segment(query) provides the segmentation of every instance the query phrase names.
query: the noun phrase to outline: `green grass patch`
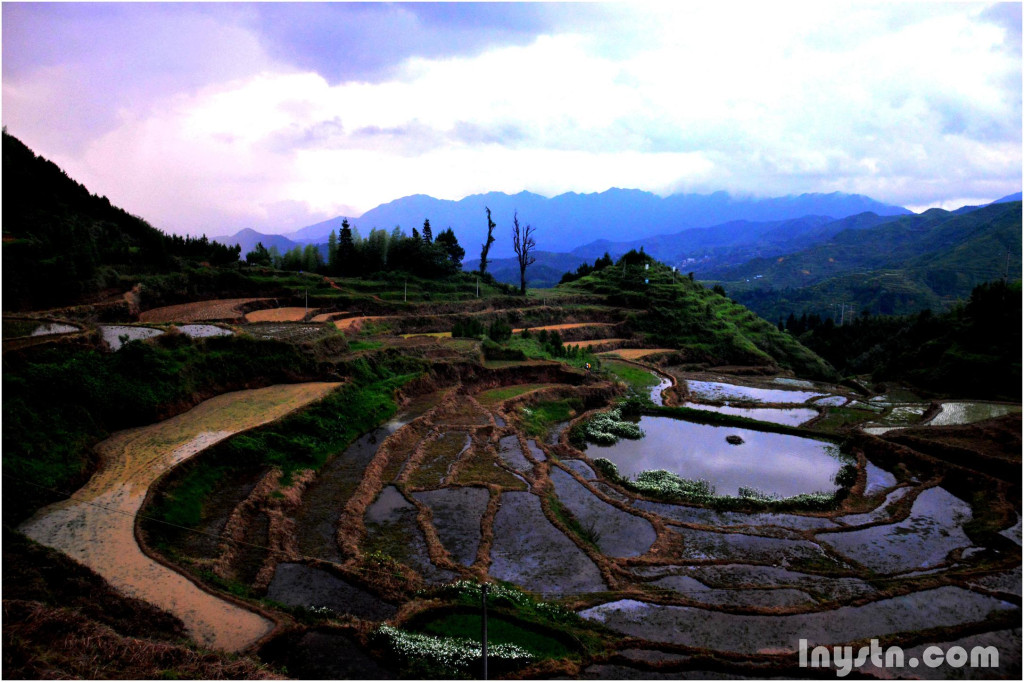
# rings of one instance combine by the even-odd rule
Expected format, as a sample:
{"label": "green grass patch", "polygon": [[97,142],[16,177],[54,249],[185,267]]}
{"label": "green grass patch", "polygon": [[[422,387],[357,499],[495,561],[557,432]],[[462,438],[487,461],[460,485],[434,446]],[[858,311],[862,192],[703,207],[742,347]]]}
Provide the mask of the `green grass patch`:
{"label": "green grass patch", "polygon": [[660,379],[651,371],[630,364],[613,361],[605,361],[603,368],[628,385],[631,390],[641,395],[649,395],[650,389],[660,384]]}
{"label": "green grass patch", "polygon": [[[518,646],[539,658],[563,658],[572,652],[565,644],[551,637],[549,633],[534,630],[496,615],[488,614],[488,644],[510,644]],[[482,617],[479,613],[449,613],[421,625],[422,633],[480,641]]]}
{"label": "green grass patch", "polygon": [[573,533],[595,549],[600,551],[599,543],[601,535],[593,522],[585,524],[569,511],[554,494],[549,494],[548,501],[551,509],[556,518]]}
{"label": "green grass patch", "polygon": [[2,324],[2,338],[5,339],[26,336],[30,335],[42,323],[34,320],[25,320],[3,319]]}
{"label": "green grass patch", "polygon": [[540,437],[545,437],[555,424],[568,421],[574,417],[584,407],[578,399],[565,399],[557,401],[547,401],[520,407],[518,414],[521,427],[527,436]]}
{"label": "green grass patch", "polygon": [[815,422],[813,426],[814,430],[830,433],[838,433],[847,430],[852,427],[875,417],[874,413],[858,409],[842,407],[829,407],[824,415]]}
{"label": "green grass patch", "polygon": [[384,344],[380,341],[374,341],[363,339],[357,339],[349,343],[349,351],[358,351],[371,350],[379,348]]}

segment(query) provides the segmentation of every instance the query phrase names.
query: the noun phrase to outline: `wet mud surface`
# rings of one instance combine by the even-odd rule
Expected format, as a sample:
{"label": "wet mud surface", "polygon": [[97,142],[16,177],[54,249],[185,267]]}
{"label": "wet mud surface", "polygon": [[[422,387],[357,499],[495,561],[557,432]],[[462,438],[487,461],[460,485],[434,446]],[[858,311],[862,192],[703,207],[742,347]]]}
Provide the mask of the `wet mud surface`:
{"label": "wet mud surface", "polygon": [[209,647],[234,651],[245,648],[270,631],[272,623],[264,617],[202,590],[188,579],[145,555],[135,541],[134,520],[149,488],[160,475],[178,463],[234,433],[278,418],[325,395],[338,385],[325,383],[285,385],[225,394],[202,403],[177,417],[149,426],[119,432],[97,446],[104,463],[91,480],[70,499],[44,508],[22,525],[21,530],[36,541],[62,551],[93,569],[123,593],[145,600],[178,616],[198,642]]}

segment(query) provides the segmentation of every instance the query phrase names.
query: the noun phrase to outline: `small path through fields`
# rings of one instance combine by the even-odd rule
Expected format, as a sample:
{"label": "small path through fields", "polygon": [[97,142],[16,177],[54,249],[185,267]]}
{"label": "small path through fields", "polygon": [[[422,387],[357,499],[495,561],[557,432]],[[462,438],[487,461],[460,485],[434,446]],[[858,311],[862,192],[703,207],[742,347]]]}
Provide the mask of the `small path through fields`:
{"label": "small path through fields", "polygon": [[151,485],[168,469],[232,434],[272,421],[327,395],[340,384],[334,383],[287,384],[229,393],[207,400],[186,412],[163,422],[119,432],[96,446],[103,460],[99,470],[72,498],[43,508],[21,526],[22,532],[40,543],[59,550],[95,570],[122,593],[148,601],[182,619],[193,638],[203,646],[230,651],[242,651],[270,632],[274,624],[264,617],[204,591],[188,579],[145,555],[137,544],[134,533],[135,518]]}

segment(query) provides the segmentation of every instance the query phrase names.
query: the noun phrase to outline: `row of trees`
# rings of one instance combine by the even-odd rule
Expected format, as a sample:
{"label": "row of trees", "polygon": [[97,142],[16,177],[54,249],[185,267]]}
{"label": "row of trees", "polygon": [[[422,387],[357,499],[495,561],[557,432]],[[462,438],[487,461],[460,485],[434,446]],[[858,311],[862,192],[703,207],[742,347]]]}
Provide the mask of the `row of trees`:
{"label": "row of trees", "polygon": [[[282,254],[274,245],[268,250],[261,242],[245,256],[246,264],[272,267],[285,270],[318,272],[325,275],[351,277],[371,276],[381,272],[402,271],[425,278],[446,277],[461,271],[465,252],[450,227],[434,236],[429,219],[425,220],[421,231],[414,227],[409,237],[397,226],[390,232],[375,228],[364,238],[344,219],[339,230],[330,232],[325,253],[315,245],[298,246]],[[521,226],[515,212],[511,235],[520,270],[520,294],[526,295],[526,268],[535,262],[535,229],[531,225]],[[496,240],[493,233],[496,226],[489,208],[485,207],[487,218],[487,236],[481,247],[480,275],[486,275],[490,248]]]}
{"label": "row of trees", "polygon": [[314,245],[293,248],[282,255],[274,246],[267,250],[261,243],[245,256],[249,265],[264,265],[286,270],[305,270],[333,276],[356,277],[371,276],[381,272],[402,271],[425,278],[434,278],[448,276],[461,271],[464,252],[451,228],[442,231],[434,238],[429,220],[424,221],[422,234],[416,227],[408,237],[398,226],[392,232],[374,228],[365,239],[344,219],[340,231],[332,231],[328,240],[326,254]]}

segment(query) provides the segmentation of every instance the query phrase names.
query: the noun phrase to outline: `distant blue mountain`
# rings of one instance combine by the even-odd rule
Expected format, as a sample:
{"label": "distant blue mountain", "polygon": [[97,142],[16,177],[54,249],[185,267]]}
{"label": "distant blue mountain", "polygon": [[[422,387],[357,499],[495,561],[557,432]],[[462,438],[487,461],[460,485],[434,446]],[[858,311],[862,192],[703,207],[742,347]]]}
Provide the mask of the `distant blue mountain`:
{"label": "distant blue mountain", "polygon": [[237,244],[241,246],[240,258],[244,260],[246,253],[254,249],[258,243],[262,243],[267,250],[276,245],[282,254],[299,244],[282,235],[260,233],[250,228],[246,228],[232,235],[224,237],[216,237],[216,240],[230,246]]}
{"label": "distant blue mountain", "polygon": [[[284,236],[297,243],[319,243],[326,242],[329,235],[332,230],[336,232],[340,231],[342,221],[347,217],[343,216],[339,216],[311,225],[302,228],[296,231],[284,234]],[[354,219],[348,216],[348,220],[352,223]]]}
{"label": "distant blue mountain", "polygon": [[1005,196],[990,203],[990,205],[993,204],[1008,203],[1022,200],[1022,192],[1018,192]]}
{"label": "distant blue mountain", "polygon": [[[528,192],[511,195],[499,192],[473,195],[458,201],[436,199],[426,195],[412,195],[383,204],[350,221],[365,235],[374,227],[390,230],[399,225],[408,233],[428,218],[435,232],[451,226],[469,256],[477,255],[486,233],[485,207],[490,207],[496,227],[491,256],[497,258],[513,256],[510,235],[514,213],[518,211],[520,223],[535,226],[538,249],[565,252],[600,239],[618,242],[637,240],[735,221],[766,222],[789,220],[811,215],[826,216],[836,219],[867,212],[882,216],[911,214],[906,208],[884,204],[858,194],[810,194],[762,199],[734,197],[723,191],[708,195],[678,194],[663,198],[642,190],[613,188],[604,192],[587,194],[568,193],[549,198]],[[341,222],[339,217],[289,234],[293,240],[323,240]]]}

